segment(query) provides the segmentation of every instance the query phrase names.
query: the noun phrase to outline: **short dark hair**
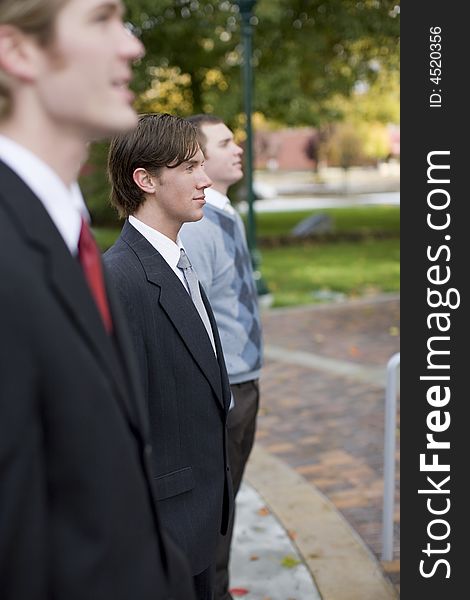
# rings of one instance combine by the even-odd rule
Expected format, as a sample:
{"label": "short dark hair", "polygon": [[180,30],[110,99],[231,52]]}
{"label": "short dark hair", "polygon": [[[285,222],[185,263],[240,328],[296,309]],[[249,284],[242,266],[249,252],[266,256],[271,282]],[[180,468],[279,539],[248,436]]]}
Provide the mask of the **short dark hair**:
{"label": "short dark hair", "polygon": [[133,180],[133,174],[136,168],[145,168],[151,175],[158,176],[163,167],[174,168],[194,157],[199,148],[196,129],[188,120],[168,114],[149,113],[139,115],[137,127],[133,130],[116,136],[111,141],[108,156],[108,177],[111,184],[110,202],[117,210],[120,216],[125,218],[135,213],[139,206],[145,202],[145,195]]}
{"label": "short dark hair", "polygon": [[203,133],[202,128],[205,125],[213,125],[217,124],[224,123],[224,120],[220,117],[216,115],[208,114],[197,114],[189,117],[186,119],[189,121],[196,127],[197,131],[198,141],[201,148],[204,154],[206,153],[207,139],[206,135]]}

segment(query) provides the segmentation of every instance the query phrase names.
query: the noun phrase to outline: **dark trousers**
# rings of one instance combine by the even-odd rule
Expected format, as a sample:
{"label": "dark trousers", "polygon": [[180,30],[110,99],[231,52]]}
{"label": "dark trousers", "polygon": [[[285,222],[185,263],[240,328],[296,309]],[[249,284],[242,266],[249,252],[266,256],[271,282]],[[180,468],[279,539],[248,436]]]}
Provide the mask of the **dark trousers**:
{"label": "dark trousers", "polygon": [[193,582],[197,600],[214,600],[214,565],[212,565],[197,575],[193,576]]}
{"label": "dark trousers", "polygon": [[[228,421],[228,452],[233,484],[234,497],[238,493],[246,464],[248,460],[254,441],[256,429],[256,420],[259,404],[259,386],[258,379],[238,384],[231,384],[231,390],[234,397],[235,407],[229,412]],[[228,569],[235,513],[234,511],[226,536],[219,536],[216,554],[215,600],[232,600],[229,590],[229,576]]]}

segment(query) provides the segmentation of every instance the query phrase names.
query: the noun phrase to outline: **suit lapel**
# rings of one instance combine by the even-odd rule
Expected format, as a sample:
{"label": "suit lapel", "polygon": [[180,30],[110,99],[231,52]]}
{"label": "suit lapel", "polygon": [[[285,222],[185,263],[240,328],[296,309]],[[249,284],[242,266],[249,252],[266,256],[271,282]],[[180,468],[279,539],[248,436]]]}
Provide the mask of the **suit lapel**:
{"label": "suit lapel", "polygon": [[86,343],[112,384],[121,406],[131,423],[135,422],[135,411],[128,401],[127,389],[112,341],[106,332],[78,261],[72,257],[63,239],[40,201],[24,183],[7,167],[0,162],[0,173],[6,205],[23,236],[33,248],[44,256],[45,276],[53,293]]}
{"label": "suit lapel", "polygon": [[185,344],[211,385],[218,399],[223,406],[220,369],[206,330],[191,299],[174,273],[172,278],[168,277],[160,280],[160,284],[153,278],[154,274],[150,272],[147,275],[150,282],[161,286],[160,299],[160,304],[179,333]]}
{"label": "suit lapel", "polygon": [[[131,421],[135,419],[133,408],[128,400],[127,390],[113,344],[112,340],[105,330],[99,313],[88,288],[79,264],[68,252],[56,252],[48,254],[48,272],[52,286],[56,295],[76,325],[81,334],[86,340],[92,352],[111,381],[121,404]],[[119,319],[113,319],[114,327],[119,327]]]}
{"label": "suit lapel", "polygon": [[132,248],[138,257],[144,269],[148,282],[152,285],[158,286],[160,290],[159,302],[197,364],[209,382],[220,404],[224,407],[220,367],[205,328],[191,299],[181,282],[160,254],[136,229],[126,222],[123,229],[122,237]]}
{"label": "suit lapel", "polygon": [[200,284],[201,295],[208,314],[209,319],[212,327],[217,354],[217,360],[219,364],[219,371],[221,378],[221,387],[223,398],[223,403],[227,416],[228,414],[231,398],[230,384],[228,378],[224,355],[221,343],[217,324],[209,301],[202,286]]}

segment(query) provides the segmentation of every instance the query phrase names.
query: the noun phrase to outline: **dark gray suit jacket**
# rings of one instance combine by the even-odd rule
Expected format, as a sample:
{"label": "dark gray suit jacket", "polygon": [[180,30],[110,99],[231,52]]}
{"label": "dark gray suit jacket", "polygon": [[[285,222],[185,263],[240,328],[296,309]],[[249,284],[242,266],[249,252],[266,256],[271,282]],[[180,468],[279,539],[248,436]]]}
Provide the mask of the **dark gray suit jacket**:
{"label": "dark gray suit jacket", "polygon": [[4,600],[140,600],[193,599],[192,582],[185,560],[172,542],[165,541],[160,528],[150,464],[147,413],[125,320],[108,289],[115,332],[112,338],[107,335],[77,260],[73,258],[42,204],[21,179],[0,161],[0,597]]}
{"label": "dark gray suit jacket", "polygon": [[213,330],[217,352],[216,357],[204,326],[190,297],[181,282],[160,254],[133,226],[126,222],[118,241],[104,254],[104,260],[128,318],[133,338],[150,417],[154,473],[156,480],[159,512],[164,526],[187,555],[194,575],[199,573],[215,560],[215,548],[219,532],[225,533],[232,508],[232,489],[226,451],[226,421],[230,399],[230,390],[221,345],[212,311],[203,290],[202,294]]}

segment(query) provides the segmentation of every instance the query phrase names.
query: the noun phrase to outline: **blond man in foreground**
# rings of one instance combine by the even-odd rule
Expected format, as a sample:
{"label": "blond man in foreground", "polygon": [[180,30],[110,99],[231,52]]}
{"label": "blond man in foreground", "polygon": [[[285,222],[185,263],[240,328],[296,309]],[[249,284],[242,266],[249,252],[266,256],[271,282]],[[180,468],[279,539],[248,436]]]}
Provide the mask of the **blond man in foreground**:
{"label": "blond man in foreground", "polygon": [[133,358],[118,307],[107,284],[97,249],[88,227],[88,214],[76,181],[89,141],[130,129],[137,124],[130,91],[131,63],[142,55],[143,47],[123,26],[123,6],[118,0],[0,0],[0,565],[0,595],[3,600],[156,600],[193,598],[192,586],[183,557],[164,538],[160,529],[149,465],[151,449],[147,441],[147,422]]}

